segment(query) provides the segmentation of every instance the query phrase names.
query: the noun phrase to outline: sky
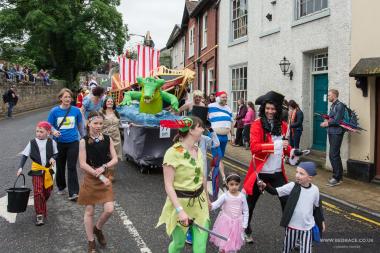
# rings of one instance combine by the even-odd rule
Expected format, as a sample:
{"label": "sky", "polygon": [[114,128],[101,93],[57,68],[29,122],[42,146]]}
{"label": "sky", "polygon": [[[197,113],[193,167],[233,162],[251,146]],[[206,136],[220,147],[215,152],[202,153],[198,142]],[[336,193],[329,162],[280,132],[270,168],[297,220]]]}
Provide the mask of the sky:
{"label": "sky", "polygon": [[[155,48],[160,49],[164,48],[169,37],[173,29],[175,24],[180,24],[182,20],[182,16],[184,8],[185,0],[122,0],[120,5],[117,10],[123,14],[123,22],[128,25],[129,33],[145,35],[148,29],[155,44]],[[138,42],[143,40],[143,38],[137,36],[131,37],[131,42],[127,42],[127,47],[134,47]]]}

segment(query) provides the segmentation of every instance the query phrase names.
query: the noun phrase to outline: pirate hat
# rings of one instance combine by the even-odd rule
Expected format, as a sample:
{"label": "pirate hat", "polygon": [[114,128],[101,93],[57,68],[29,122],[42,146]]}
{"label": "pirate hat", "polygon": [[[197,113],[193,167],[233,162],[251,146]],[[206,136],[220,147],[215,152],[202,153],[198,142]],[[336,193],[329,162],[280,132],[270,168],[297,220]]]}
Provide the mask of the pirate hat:
{"label": "pirate hat", "polygon": [[277,106],[282,106],[284,100],[284,96],[281,94],[274,91],[270,91],[264,95],[261,96],[256,99],[255,104],[258,105],[262,105],[267,102],[271,102]]}

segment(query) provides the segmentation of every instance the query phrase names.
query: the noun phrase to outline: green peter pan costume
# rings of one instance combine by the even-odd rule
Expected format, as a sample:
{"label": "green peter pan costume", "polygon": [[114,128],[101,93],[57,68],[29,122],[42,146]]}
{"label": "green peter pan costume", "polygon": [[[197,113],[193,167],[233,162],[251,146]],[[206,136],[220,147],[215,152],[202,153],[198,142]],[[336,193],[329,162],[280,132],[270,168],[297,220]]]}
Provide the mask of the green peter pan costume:
{"label": "green peter pan costume", "polygon": [[[177,193],[178,201],[188,216],[202,226],[209,227],[209,212],[206,193],[203,189],[203,165],[202,152],[198,151],[198,155],[197,159],[192,158],[189,152],[178,142],[168,149],[165,154],[163,164],[165,165],[172,166],[175,170],[173,186]],[[173,240],[169,247],[169,253],[181,252],[185,242],[186,237],[186,233],[189,228],[182,226],[178,223],[178,215],[174,206],[168,196],[167,198],[158,222],[157,227],[165,223],[167,234],[172,236]],[[208,233],[200,230],[200,229],[193,227],[193,253],[205,252],[206,248]],[[203,191],[198,197],[184,197],[182,193],[196,192]]]}

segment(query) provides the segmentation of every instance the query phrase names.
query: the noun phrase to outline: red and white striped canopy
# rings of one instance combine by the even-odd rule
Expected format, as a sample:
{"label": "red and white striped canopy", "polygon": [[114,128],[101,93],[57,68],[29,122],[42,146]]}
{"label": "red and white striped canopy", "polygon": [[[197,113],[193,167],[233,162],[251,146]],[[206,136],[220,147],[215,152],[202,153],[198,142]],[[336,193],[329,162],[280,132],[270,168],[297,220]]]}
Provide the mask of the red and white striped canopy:
{"label": "red and white striped canopy", "polygon": [[122,88],[128,87],[130,85],[136,83],[136,77],[142,77],[144,78],[153,75],[155,70],[160,66],[159,59],[160,55],[160,51],[153,48],[141,45],[137,45],[137,60],[128,59],[125,55],[120,55],[118,58],[120,76],[120,80]]}

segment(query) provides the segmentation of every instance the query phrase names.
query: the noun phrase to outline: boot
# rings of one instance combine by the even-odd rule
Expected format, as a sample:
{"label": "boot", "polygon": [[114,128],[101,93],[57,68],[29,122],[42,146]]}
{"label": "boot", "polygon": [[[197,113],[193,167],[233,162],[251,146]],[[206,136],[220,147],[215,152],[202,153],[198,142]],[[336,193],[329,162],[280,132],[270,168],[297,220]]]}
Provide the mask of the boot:
{"label": "boot", "polygon": [[249,143],[247,142],[245,142],[245,149],[248,150],[250,149]]}
{"label": "boot", "polygon": [[88,253],[96,253],[96,245],[95,240],[91,241],[88,241]]}
{"label": "boot", "polygon": [[101,246],[105,246],[106,245],[106,241],[104,236],[102,232],[102,230],[98,229],[95,224],[94,229],[94,234],[96,237],[98,241]]}

